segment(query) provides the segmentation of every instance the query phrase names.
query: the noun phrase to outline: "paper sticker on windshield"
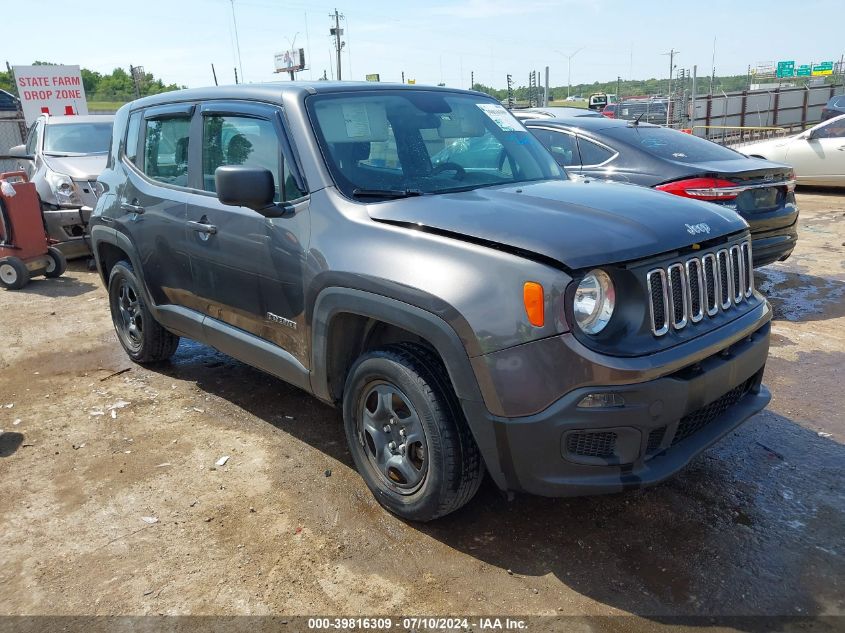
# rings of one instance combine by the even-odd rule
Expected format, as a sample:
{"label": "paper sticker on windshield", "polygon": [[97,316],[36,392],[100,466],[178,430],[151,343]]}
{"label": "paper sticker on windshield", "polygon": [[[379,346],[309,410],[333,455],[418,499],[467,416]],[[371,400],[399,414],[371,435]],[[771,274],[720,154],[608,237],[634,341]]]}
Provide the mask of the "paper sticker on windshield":
{"label": "paper sticker on windshield", "polygon": [[372,136],[370,123],[366,104],[362,103],[342,103],[342,111],[346,129],[346,133],[349,138],[369,138]]}
{"label": "paper sticker on windshield", "polygon": [[521,132],[523,129],[515,118],[501,105],[488,103],[476,104],[501,130],[509,132],[517,131]]}

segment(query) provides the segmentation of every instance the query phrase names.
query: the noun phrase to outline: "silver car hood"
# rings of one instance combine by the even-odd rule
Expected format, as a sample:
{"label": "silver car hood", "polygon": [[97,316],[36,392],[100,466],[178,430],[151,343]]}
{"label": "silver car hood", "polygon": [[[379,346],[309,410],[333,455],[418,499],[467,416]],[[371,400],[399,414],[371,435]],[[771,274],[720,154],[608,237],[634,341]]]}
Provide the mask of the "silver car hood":
{"label": "silver car hood", "polygon": [[43,155],[44,162],[52,171],[70,176],[73,180],[95,180],[105,168],[108,156],[107,152],[101,154],[70,156],[57,156]]}

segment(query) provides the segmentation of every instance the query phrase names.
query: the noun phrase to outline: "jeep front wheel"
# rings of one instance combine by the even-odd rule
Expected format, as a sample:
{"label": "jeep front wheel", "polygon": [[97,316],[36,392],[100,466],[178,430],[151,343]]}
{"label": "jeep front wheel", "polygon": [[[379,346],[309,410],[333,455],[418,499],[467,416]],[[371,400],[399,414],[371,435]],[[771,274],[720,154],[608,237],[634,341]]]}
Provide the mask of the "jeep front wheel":
{"label": "jeep front wheel", "polygon": [[477,491],[483,476],[483,468],[480,454],[468,428],[444,367],[435,355],[419,345],[397,344],[369,352],[358,359],[349,372],[344,391],[343,406],[346,435],[357,469],[380,504],[393,513],[410,520],[430,521],[456,510],[468,502]]}

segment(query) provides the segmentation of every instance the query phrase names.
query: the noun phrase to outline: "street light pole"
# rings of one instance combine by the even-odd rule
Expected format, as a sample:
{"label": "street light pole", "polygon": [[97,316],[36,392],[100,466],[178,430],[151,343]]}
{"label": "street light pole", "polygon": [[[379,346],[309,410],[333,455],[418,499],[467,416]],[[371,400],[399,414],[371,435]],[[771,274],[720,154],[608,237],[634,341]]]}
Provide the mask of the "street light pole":
{"label": "street light pole", "polygon": [[585,49],[582,47],[573,52],[572,54],[568,55],[558,50],[556,50],[557,53],[567,58],[568,62],[568,79],[567,98],[571,96],[571,62],[577,53]]}

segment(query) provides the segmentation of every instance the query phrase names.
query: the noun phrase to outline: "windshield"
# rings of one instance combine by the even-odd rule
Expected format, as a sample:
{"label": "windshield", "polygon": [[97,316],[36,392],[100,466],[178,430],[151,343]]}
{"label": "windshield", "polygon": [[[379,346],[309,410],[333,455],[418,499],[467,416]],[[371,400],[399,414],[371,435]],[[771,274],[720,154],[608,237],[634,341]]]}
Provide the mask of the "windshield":
{"label": "windshield", "polygon": [[110,146],[112,131],[112,122],[81,122],[79,123],[64,123],[47,125],[45,129],[44,146],[43,152],[50,154],[90,154],[107,153]]}
{"label": "windshield", "polygon": [[314,95],[305,102],[320,145],[338,189],[350,197],[396,197],[400,195],[442,193],[494,185],[552,179],[566,179],[565,174],[535,138],[499,103],[479,96],[419,90],[382,90],[354,93]]}
{"label": "windshield", "polygon": [[623,141],[659,158],[688,163],[712,161],[733,160],[744,157],[734,151],[701,138],[675,130],[659,127],[643,126],[610,128],[602,132],[608,136]]}

